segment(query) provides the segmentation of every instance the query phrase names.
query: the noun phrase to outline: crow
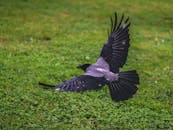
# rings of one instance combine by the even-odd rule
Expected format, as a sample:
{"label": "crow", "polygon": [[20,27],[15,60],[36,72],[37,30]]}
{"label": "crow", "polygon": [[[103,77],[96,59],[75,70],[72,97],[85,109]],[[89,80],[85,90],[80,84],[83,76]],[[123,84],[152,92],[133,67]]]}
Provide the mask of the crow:
{"label": "crow", "polygon": [[79,92],[89,90],[96,90],[101,88],[106,85],[108,85],[110,93],[112,100],[117,101],[121,101],[126,100],[130,98],[135,94],[137,90],[137,86],[139,83],[139,76],[136,70],[133,70],[121,72],[118,70],[123,67],[125,64],[127,58],[129,46],[130,46],[129,41],[130,43],[129,32],[129,25],[130,27],[129,17],[125,18],[123,13],[119,21],[117,18],[117,13],[115,12],[113,17],[110,18],[111,24],[111,28],[109,32],[108,33],[108,39],[105,44],[104,44],[100,54],[95,64],[85,64],[77,66],[77,68],[82,69],[85,73],[81,75],[61,83],[57,85],[50,85],[39,82],[39,84],[48,88],[49,87],[64,92],[68,91],[69,92]]}

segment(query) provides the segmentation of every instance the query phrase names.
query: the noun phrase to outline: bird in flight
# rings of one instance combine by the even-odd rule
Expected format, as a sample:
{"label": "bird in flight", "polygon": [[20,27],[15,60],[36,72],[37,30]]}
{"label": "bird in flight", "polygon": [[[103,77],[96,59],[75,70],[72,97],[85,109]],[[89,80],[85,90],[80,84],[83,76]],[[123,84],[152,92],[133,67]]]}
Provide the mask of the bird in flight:
{"label": "bird in flight", "polygon": [[125,63],[127,58],[129,46],[130,46],[129,29],[130,24],[129,19],[124,17],[124,13],[118,21],[117,14],[115,11],[114,17],[110,17],[111,23],[111,27],[108,38],[101,51],[100,55],[95,63],[91,64],[85,64],[77,66],[77,68],[82,69],[85,73],[79,76],[78,76],[66,81],[54,86],[55,85],[50,85],[39,82],[39,86],[40,85],[47,87],[50,87],[56,90],[58,90],[64,92],[68,91],[69,92],[79,92],[89,90],[96,90],[101,88],[106,85],[110,86],[109,87],[110,93],[112,100],[117,101],[121,101],[126,100],[130,98],[135,94],[137,90],[137,86],[139,83],[139,76],[136,70],[132,70],[128,71],[120,72],[119,69],[124,66]]}

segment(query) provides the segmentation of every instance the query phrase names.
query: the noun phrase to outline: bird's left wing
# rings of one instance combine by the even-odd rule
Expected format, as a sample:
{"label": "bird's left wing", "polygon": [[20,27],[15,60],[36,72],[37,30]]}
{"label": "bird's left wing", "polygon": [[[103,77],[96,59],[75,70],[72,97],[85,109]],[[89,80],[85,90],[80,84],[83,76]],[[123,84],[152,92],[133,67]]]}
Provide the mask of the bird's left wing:
{"label": "bird's left wing", "polygon": [[83,75],[76,77],[62,83],[56,86],[55,89],[62,91],[71,91],[78,92],[88,90],[96,90],[103,87],[105,85],[105,81],[104,77],[95,77],[88,75]]}
{"label": "bird's left wing", "polygon": [[123,66],[125,64],[127,57],[128,51],[129,45],[130,47],[129,40],[130,42],[129,33],[129,28],[130,24],[129,19],[130,18],[124,19],[124,15],[123,14],[121,18],[118,23],[117,17],[117,13],[115,13],[114,21],[112,17],[111,20],[111,30],[107,41],[105,45],[104,45],[100,56],[102,56],[106,61],[109,65],[110,66],[110,70],[115,73],[118,72],[119,68]]}

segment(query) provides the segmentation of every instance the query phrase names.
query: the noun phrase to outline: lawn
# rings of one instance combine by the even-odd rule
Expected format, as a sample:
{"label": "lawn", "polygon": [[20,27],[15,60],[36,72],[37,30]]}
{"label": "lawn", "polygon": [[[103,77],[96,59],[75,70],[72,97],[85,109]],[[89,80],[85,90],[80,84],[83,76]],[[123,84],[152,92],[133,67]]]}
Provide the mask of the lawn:
{"label": "lawn", "polygon": [[[94,0],[96,1],[68,0],[0,0],[0,129],[62,129],[66,130],[87,129],[109,130],[114,129],[172,129],[173,127],[173,0],[132,0],[121,1],[117,0]],[[119,16],[123,13],[130,17],[131,25],[130,29],[131,45],[126,66],[120,70],[127,70],[136,69],[140,76],[140,84],[137,94],[130,100],[119,102],[112,101],[110,97],[108,87],[106,86],[100,90],[77,93],[61,92],[43,89],[37,85],[39,80],[51,84],[56,84],[83,73],[81,70],[76,69],[76,66],[85,63],[93,63],[97,58],[103,45],[107,39],[107,31],[110,27],[109,17],[116,11],[118,12]]]}

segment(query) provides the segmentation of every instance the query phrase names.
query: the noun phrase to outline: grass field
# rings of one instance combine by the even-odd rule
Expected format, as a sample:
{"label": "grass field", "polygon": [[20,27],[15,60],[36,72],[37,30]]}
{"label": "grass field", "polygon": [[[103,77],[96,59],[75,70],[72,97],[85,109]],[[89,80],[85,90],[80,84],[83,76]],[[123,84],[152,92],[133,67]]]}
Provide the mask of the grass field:
{"label": "grass field", "polygon": [[[0,129],[74,129],[96,129],[100,130],[117,129],[173,129],[173,29],[173,0],[135,0],[131,1],[107,0],[88,1],[74,0],[14,0],[0,0]],[[131,24],[130,30],[131,42],[127,64],[122,70],[138,69],[140,77],[140,83],[138,92],[132,99],[121,102],[115,102],[111,100],[107,86],[100,90],[96,91],[89,91],[81,93],[62,93],[57,91],[45,90],[38,86],[38,81],[41,81],[52,84],[56,84],[73,77],[82,74],[81,70],[76,69],[76,66],[87,62],[90,63],[95,62],[103,45],[107,39],[107,30],[110,26],[109,16],[113,15],[114,11],[117,11],[119,15],[124,12],[126,16],[130,16]]]}

